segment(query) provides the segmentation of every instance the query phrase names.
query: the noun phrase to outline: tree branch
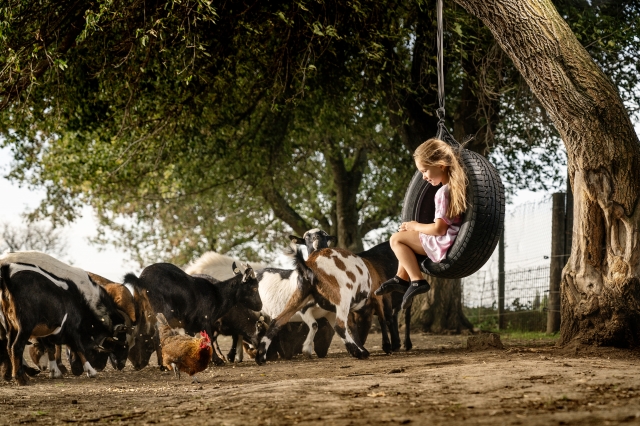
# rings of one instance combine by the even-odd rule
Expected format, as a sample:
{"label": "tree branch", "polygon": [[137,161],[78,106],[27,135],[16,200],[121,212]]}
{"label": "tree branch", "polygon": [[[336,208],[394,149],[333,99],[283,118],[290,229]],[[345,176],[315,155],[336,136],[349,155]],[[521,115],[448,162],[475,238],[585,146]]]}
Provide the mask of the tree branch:
{"label": "tree branch", "polygon": [[261,188],[263,197],[270,205],[276,217],[289,225],[297,234],[302,235],[312,227],[291,207],[280,193],[274,188],[272,182],[269,186]]}

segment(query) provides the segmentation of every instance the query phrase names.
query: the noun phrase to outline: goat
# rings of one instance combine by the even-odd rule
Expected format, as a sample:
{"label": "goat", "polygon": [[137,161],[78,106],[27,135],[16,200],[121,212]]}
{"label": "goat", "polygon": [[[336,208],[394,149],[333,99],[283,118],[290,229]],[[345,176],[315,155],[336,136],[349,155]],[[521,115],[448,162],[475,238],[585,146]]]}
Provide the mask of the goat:
{"label": "goat", "polygon": [[218,320],[216,324],[216,332],[221,335],[232,336],[232,344],[227,356],[228,361],[242,362],[244,353],[243,346],[246,341],[252,347],[257,348],[260,340],[264,335],[268,329],[268,321],[259,313],[241,306],[235,306],[225,315]]}
{"label": "goat", "polygon": [[[107,353],[94,353],[90,352],[86,354],[87,359],[93,368],[97,371],[102,371],[109,360],[114,369],[121,370],[125,367],[129,352],[135,343],[132,335],[136,321],[136,312],[132,295],[123,285],[109,280],[99,275],[87,272],[90,279],[95,283],[101,286],[111,297],[120,310],[127,328],[126,338],[128,349],[124,347],[118,347],[113,352]],[[28,349],[31,357],[35,364],[40,366],[41,371],[45,369],[48,363],[44,362],[44,357],[54,358],[59,369],[63,374],[67,371],[65,366],[61,363],[61,345],[50,346],[43,342],[37,342]],[[71,372],[77,376],[83,374],[83,369],[81,360],[67,348],[67,356],[71,367]]]}
{"label": "goat", "polygon": [[[190,275],[206,275],[220,281],[229,279],[235,276],[233,272],[234,268],[233,265],[238,262],[231,257],[211,251],[207,252],[184,268],[185,272]],[[265,268],[266,266],[260,263],[252,262],[254,271]]]}
{"label": "goat", "polygon": [[[147,267],[143,270],[139,278],[130,273],[125,276],[124,283],[134,286],[134,292],[144,292],[154,314],[163,313],[172,328],[184,328],[186,333],[195,334],[203,330],[215,339],[215,322],[229,312],[237,304],[242,305],[249,309],[259,310],[263,307],[258,290],[258,284],[252,268],[248,266],[243,274],[233,263],[234,276],[227,280],[215,283],[211,280],[200,276],[191,276],[176,266],[168,263],[158,263]],[[158,363],[162,365],[161,350],[158,350]]]}
{"label": "goat", "polygon": [[[383,282],[395,276],[398,265],[397,259],[390,246],[390,242],[386,241],[356,255],[369,261],[374,267]],[[391,340],[391,351],[400,350],[400,341],[398,319],[399,312],[401,311],[402,293],[393,292],[383,296],[385,317],[388,322]],[[335,237],[329,235],[323,231],[315,229],[306,232],[302,238],[290,234],[289,239],[300,245],[305,245],[309,255],[319,248],[325,248],[329,246],[329,242],[335,243]],[[352,319],[358,328],[362,342],[365,343],[372,320],[370,316],[359,313],[353,315]],[[404,344],[405,350],[409,350],[413,347],[410,338],[411,310],[410,304],[405,311],[405,333]]]}
{"label": "goat", "polygon": [[[27,384],[23,366],[23,350],[29,338],[38,338],[45,346],[52,347],[57,344],[67,344],[79,357],[88,376],[95,377],[97,373],[88,360],[94,351],[111,352],[117,347],[126,349],[127,345],[123,336],[127,329],[124,323],[124,317],[107,292],[90,280],[86,272],[62,263],[42,253],[35,252],[8,253],[0,258],[0,302],[2,310],[2,325],[6,332],[13,377],[20,385]],[[55,378],[63,376],[56,364],[54,353],[49,350],[50,377]],[[29,263],[19,263],[14,260],[21,260]]]}
{"label": "goat", "polygon": [[[221,335],[232,336],[232,345],[227,355],[227,360],[237,362],[242,362],[244,353],[243,348],[244,339],[254,347],[257,347],[259,341],[266,332],[268,327],[263,316],[260,313],[247,308],[241,305],[236,305],[230,309],[228,313],[223,316],[216,321],[214,336]],[[204,278],[213,283],[221,282],[208,274],[189,274],[195,277],[199,277]],[[211,255],[205,265],[210,267],[209,270],[212,271],[212,258]],[[220,261],[220,257],[214,258],[215,265]],[[217,344],[215,349],[219,350]]]}
{"label": "goat", "polygon": [[384,341],[388,341],[387,329],[382,306],[382,299],[372,292],[380,286],[380,279],[376,270],[369,262],[344,249],[326,248],[314,251],[305,263],[301,252],[297,247],[296,240],[292,239],[289,254],[293,259],[298,276],[298,287],[289,300],[285,308],[272,323],[270,329],[260,343],[256,360],[259,365],[265,361],[268,348],[273,338],[295,313],[314,301],[325,310],[335,311],[336,317],[334,327],[335,331],[342,339],[349,353],[356,358],[367,358],[370,354],[361,344],[359,335],[352,332],[348,326],[350,312],[358,312],[373,303],[379,316]]}
{"label": "goat", "polygon": [[[290,297],[297,289],[298,276],[296,271],[276,268],[264,268],[257,271],[257,277],[260,295],[263,305],[262,314],[271,318],[277,317],[284,309]],[[288,321],[293,322],[303,322],[310,328],[302,347],[302,353],[311,358],[314,351],[314,345],[315,335],[318,328],[317,319],[326,318],[332,325],[335,320],[335,313],[324,310],[313,302],[304,307]],[[220,280],[227,274],[227,266],[234,262],[232,258],[212,252],[208,252],[187,267],[186,272],[190,274],[208,274]],[[312,230],[304,234],[304,238],[292,237],[304,242],[307,237],[310,245],[314,245],[319,248],[326,248],[329,241],[334,238],[318,230]],[[289,347],[288,341],[298,336],[288,336],[289,332],[296,333],[283,328],[279,337],[280,347],[278,351],[285,359],[290,358],[294,353]],[[232,348],[231,355],[243,354],[239,349],[240,339],[236,334],[233,338],[235,352]],[[329,346],[325,344],[326,348],[320,348],[319,357],[325,356]]]}

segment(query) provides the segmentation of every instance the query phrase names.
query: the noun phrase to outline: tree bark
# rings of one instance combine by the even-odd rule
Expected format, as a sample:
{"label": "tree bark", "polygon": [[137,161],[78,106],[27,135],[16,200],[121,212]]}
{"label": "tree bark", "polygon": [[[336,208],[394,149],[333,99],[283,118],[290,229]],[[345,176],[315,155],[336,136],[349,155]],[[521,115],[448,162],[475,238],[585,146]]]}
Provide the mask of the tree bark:
{"label": "tree bark", "polygon": [[334,188],[336,195],[336,213],[337,221],[335,224],[337,228],[338,247],[342,247],[354,252],[359,252],[363,251],[362,237],[359,231],[359,212],[357,206],[357,196],[360,184],[362,180],[367,163],[367,153],[365,149],[358,149],[355,154],[355,159],[353,165],[350,170],[347,170],[343,155],[339,152],[330,152],[326,154],[333,176]]}
{"label": "tree bark", "polygon": [[568,167],[574,193],[574,210],[573,245],[570,258],[562,273],[561,345],[573,341],[600,345],[637,346],[640,342],[640,330],[637,326],[640,316],[640,248],[638,244],[640,217],[639,199],[640,191],[640,143],[615,86],[598,67],[557,12],[550,0],[455,0],[463,7],[483,21],[491,31],[502,48],[508,54],[548,113],[564,142],[568,153]]}
{"label": "tree bark", "polygon": [[273,183],[269,182],[267,186],[263,187],[262,192],[263,197],[270,205],[276,217],[286,223],[299,235],[303,235],[307,230],[311,229],[310,225],[291,207],[280,193],[273,187]]}
{"label": "tree bark", "polygon": [[428,277],[427,278],[431,286],[431,291],[422,295],[416,296],[412,304],[411,311],[413,328],[419,328],[425,332],[430,332],[438,334],[458,334],[465,330],[472,330],[473,326],[466,317],[462,310],[462,288],[460,279],[453,280]]}

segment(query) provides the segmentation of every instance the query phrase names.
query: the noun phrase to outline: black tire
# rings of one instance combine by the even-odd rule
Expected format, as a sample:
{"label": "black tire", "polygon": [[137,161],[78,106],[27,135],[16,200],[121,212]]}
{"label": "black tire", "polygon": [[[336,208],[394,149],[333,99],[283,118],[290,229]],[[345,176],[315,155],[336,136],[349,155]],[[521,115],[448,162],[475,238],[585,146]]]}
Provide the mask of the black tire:
{"label": "black tire", "polygon": [[[464,215],[458,236],[444,259],[438,264],[423,256],[418,256],[423,272],[436,277],[452,279],[463,278],[472,274],[481,268],[491,256],[497,244],[504,225],[505,207],[504,187],[497,171],[482,155],[463,149],[460,156],[468,177],[467,196],[468,208]],[[434,222],[435,208],[434,197],[439,187],[435,187],[423,180],[421,172],[416,172],[410,183],[405,195],[402,214],[402,222],[415,220],[421,223],[430,223]]]}

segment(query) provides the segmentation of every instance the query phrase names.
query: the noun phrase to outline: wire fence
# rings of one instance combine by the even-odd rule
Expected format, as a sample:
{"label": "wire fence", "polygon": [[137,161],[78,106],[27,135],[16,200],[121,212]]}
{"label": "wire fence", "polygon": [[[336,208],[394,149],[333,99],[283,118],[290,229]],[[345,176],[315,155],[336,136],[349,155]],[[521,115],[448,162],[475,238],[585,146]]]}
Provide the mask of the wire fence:
{"label": "wire fence", "polygon": [[[549,293],[550,272],[551,230],[552,202],[551,197],[545,197],[540,200],[513,207],[505,216],[505,265],[504,324],[508,330],[519,331],[546,331]],[[463,292],[463,305],[466,316],[475,326],[484,329],[498,329],[498,308],[499,304],[498,287],[500,272],[498,266],[498,248],[485,266],[475,274],[462,280]]]}
{"label": "wire fence", "polygon": [[[550,270],[549,266],[541,266],[533,268],[505,271],[504,315],[506,328],[510,330],[527,331],[546,331]],[[465,313],[468,319],[478,327],[484,329],[497,329],[499,317],[498,307],[499,303],[498,288],[498,280],[481,281],[471,282],[463,280],[463,304]]]}

